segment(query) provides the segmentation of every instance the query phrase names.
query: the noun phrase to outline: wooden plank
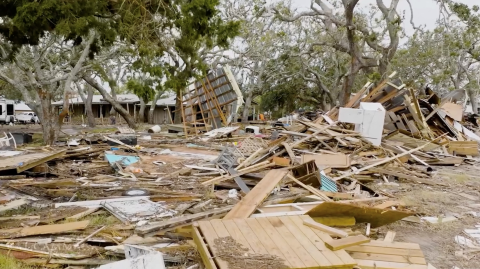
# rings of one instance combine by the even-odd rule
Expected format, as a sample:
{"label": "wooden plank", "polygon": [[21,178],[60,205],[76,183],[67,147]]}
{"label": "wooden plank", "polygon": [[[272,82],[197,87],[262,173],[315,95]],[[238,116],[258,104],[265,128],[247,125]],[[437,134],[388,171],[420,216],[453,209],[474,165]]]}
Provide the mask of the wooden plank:
{"label": "wooden plank", "polygon": [[288,228],[284,225],[280,219],[276,217],[267,218],[267,219],[277,231],[288,243],[293,249],[298,256],[303,262],[307,268],[318,268],[319,264],[310,254],[297,239],[295,235],[290,232]]}
{"label": "wooden plank", "polygon": [[244,246],[244,247],[249,249],[248,252],[250,253],[254,253],[254,252],[250,246],[249,242],[246,239],[242,233],[238,228],[234,222],[233,220],[221,220],[221,221],[232,238]]}
{"label": "wooden plank", "polygon": [[279,219],[283,224],[295,237],[301,245],[309,253],[311,257],[313,257],[320,267],[328,267],[333,266],[328,260],[310,241],[304,234],[296,225],[293,221],[291,221],[289,217],[281,217],[277,219]]}
{"label": "wooden plank", "polygon": [[[288,261],[285,256],[282,252],[268,235],[264,230],[260,224],[256,219],[252,219],[248,218],[250,219],[245,219],[245,221],[249,226],[254,233],[256,237],[260,240],[265,247],[269,254],[274,255],[280,258],[284,261],[287,266],[291,267],[290,263]],[[233,220],[224,220],[224,222],[233,222]]]}
{"label": "wooden plank", "polygon": [[425,265],[412,264],[404,263],[386,262],[380,261],[374,261],[368,260],[356,259],[357,263],[358,261],[358,266],[363,269],[427,269],[427,266]]}
{"label": "wooden plank", "polygon": [[401,263],[416,264],[425,265],[427,264],[425,258],[421,257],[410,257],[406,256],[390,255],[381,254],[361,253],[354,252],[349,254],[355,259],[370,260],[379,261],[394,262]]}
{"label": "wooden plank", "polygon": [[256,219],[270,238],[277,246],[281,251],[285,257],[288,263],[294,268],[304,268],[305,265],[295,252],[290,246],[288,242],[283,239],[283,238],[271,224],[266,217]]}
{"label": "wooden plank", "polygon": [[237,204],[234,207],[230,212],[228,212],[224,219],[233,219],[237,218],[244,219],[249,217],[255,210],[268,196],[271,192],[280,182],[283,178],[288,172],[287,170],[274,169],[276,170],[270,170],[262,180]]}
{"label": "wooden plank", "polygon": [[[403,153],[397,155],[392,157],[386,158],[380,161],[370,165],[362,167],[362,168],[355,171],[343,174],[343,175],[333,179],[334,180],[336,181],[350,176],[372,168],[391,161],[401,157],[407,155],[424,148],[434,141],[435,140],[432,140],[418,147]],[[436,138],[438,139],[444,136],[444,135],[440,136]]]}
{"label": "wooden plank", "polygon": [[394,231],[388,231],[386,235],[385,236],[384,241],[387,242],[391,242],[389,243],[393,242],[396,235],[396,232]]}
{"label": "wooden plank", "polygon": [[61,224],[45,225],[38,226],[21,228],[18,233],[10,234],[2,234],[3,238],[7,237],[9,238],[22,237],[36,235],[53,234],[85,229],[89,225],[90,221],[86,220],[88,221],[73,222]]}
{"label": "wooden plank", "polygon": [[366,237],[362,235],[357,235],[359,236],[355,236],[344,238],[337,240],[326,241],[325,243],[328,248],[332,250],[336,250],[343,249],[350,246],[359,245],[361,244],[370,242],[370,238]]}
{"label": "wooden plank", "polygon": [[325,232],[330,235],[341,237],[343,238],[348,237],[348,233],[345,232],[341,230],[337,229],[321,224],[309,219],[303,221],[303,224],[311,228]]}
{"label": "wooden plank", "polygon": [[360,252],[364,253],[394,255],[408,256],[417,257],[424,257],[424,255],[422,251],[421,250],[413,249],[391,248],[375,246],[370,246],[358,245],[360,246],[355,246],[347,247],[345,250],[348,252]]}
{"label": "wooden plank", "polygon": [[474,141],[450,141],[448,145],[448,152],[451,154],[455,154],[467,156],[468,155],[474,156],[478,156],[479,154],[478,146],[478,142]]}
{"label": "wooden plank", "polygon": [[318,167],[324,167],[326,166],[334,168],[346,168],[350,167],[350,158],[349,156],[342,153],[337,153],[339,154],[306,154],[302,155],[302,163],[306,163],[313,160]]}
{"label": "wooden plank", "polygon": [[[355,265],[356,263],[354,259],[343,249],[340,250],[332,251],[339,259],[340,258],[345,265]],[[324,242],[332,240],[332,237],[326,233],[319,230],[309,228]],[[308,216],[299,216],[299,217],[302,221],[310,219],[312,219]],[[331,250],[324,246],[326,250],[331,251]]]}
{"label": "wooden plank", "polygon": [[396,248],[413,249],[419,250],[421,249],[419,244],[412,243],[396,242],[389,242],[378,240],[373,240],[369,242],[371,243],[366,243],[362,245],[366,246],[377,247],[392,248]]}
{"label": "wooden plank", "polygon": [[288,217],[297,227],[323,255],[333,267],[338,267],[344,265],[344,261],[333,252],[326,247],[323,240],[318,237],[313,230],[304,225],[302,219],[297,217]]}
{"label": "wooden plank", "polygon": [[364,94],[373,84],[374,83],[368,82],[362,87],[362,89],[355,94],[354,97],[350,98],[346,105],[343,107],[349,108],[354,107],[359,100],[361,99]]}
{"label": "wooden plank", "polygon": [[[214,257],[215,257],[218,252],[218,251],[214,242],[219,237],[212,226],[209,221],[199,221],[198,224],[200,230],[203,235],[203,237],[207,243],[211,250]],[[228,268],[228,263],[224,260],[220,258],[214,258],[215,261],[219,268],[223,268],[224,269]]]}
{"label": "wooden plank", "polygon": [[90,208],[85,211],[72,216],[66,218],[66,220],[70,220],[69,221],[73,220],[77,220],[82,218],[94,212],[95,212],[101,208],[99,207],[92,207],[94,208]]}
{"label": "wooden plank", "polygon": [[251,248],[255,253],[268,254],[268,252],[261,242],[255,235],[255,234],[249,226],[245,221],[245,219],[234,219],[233,221],[248,242]]}
{"label": "wooden plank", "polygon": [[233,206],[226,206],[228,207],[219,208],[199,213],[190,215],[183,215],[185,216],[171,218],[164,221],[156,222],[152,222],[148,224],[143,226],[137,227],[135,231],[139,234],[145,234],[153,232],[164,231],[174,229],[178,227],[189,225],[196,221],[204,219],[213,217],[217,217],[225,215]]}
{"label": "wooden plank", "polygon": [[290,146],[290,145],[287,144],[289,143],[284,142],[280,144],[283,145],[289,156],[292,162],[292,164],[295,164],[296,162],[295,154],[293,152]]}
{"label": "wooden plank", "polygon": [[395,176],[401,179],[406,179],[411,181],[435,186],[436,185],[443,186],[447,186],[447,184],[441,182],[437,182],[429,179],[421,178],[415,176],[407,175],[401,172],[393,171],[388,169],[376,168],[371,168],[370,171],[387,175],[390,175]]}

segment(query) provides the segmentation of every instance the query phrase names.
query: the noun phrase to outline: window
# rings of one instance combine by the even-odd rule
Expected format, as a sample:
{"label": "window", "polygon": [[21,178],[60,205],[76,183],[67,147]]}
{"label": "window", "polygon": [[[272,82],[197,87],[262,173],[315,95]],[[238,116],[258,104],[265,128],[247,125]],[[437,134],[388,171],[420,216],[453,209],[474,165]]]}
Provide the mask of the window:
{"label": "window", "polygon": [[3,105],[0,105],[0,115],[3,115]]}

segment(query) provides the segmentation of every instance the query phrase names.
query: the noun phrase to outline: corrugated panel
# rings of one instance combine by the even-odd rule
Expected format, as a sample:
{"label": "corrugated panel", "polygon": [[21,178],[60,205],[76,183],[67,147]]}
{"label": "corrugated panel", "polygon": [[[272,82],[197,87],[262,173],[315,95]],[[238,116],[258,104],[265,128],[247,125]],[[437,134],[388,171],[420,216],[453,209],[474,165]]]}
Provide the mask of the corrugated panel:
{"label": "corrugated panel", "polygon": [[322,174],[321,175],[321,181],[322,187],[321,185],[321,190],[325,191],[334,192],[338,192],[338,188],[337,187],[336,182],[326,176]]}

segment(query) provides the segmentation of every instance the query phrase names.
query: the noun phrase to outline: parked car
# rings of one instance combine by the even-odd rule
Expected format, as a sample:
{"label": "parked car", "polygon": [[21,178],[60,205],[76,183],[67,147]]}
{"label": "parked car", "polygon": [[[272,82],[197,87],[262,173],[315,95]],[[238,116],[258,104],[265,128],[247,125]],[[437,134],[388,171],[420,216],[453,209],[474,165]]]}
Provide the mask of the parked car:
{"label": "parked car", "polygon": [[20,123],[26,123],[24,124],[31,123],[39,123],[39,119],[35,113],[33,112],[24,112],[17,115],[16,120]]}

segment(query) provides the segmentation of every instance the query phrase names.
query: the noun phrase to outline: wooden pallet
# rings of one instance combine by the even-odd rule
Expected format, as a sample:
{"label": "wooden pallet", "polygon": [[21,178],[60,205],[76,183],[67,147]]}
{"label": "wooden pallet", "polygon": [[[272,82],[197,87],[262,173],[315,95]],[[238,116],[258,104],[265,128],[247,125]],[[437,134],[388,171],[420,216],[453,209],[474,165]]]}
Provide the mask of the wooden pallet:
{"label": "wooden pallet", "polygon": [[412,269],[428,269],[427,264],[422,251],[418,244],[397,242],[377,241],[371,241],[371,242],[356,246],[349,247],[345,249],[358,263],[358,266],[363,269],[395,269],[399,268]]}
{"label": "wooden pallet", "polygon": [[339,269],[351,269],[358,263],[344,250],[331,251],[326,247],[324,242],[332,239],[328,234],[304,225],[302,220],[311,218],[307,216],[287,216],[283,217],[273,217],[242,219],[220,220],[200,221],[194,225],[193,236],[207,269],[229,269],[229,264],[217,256],[219,250],[215,246],[215,238],[231,237],[237,242],[241,244],[248,249],[248,253],[253,253],[277,256],[279,260],[283,260],[289,268],[307,268],[314,269],[318,268]]}

